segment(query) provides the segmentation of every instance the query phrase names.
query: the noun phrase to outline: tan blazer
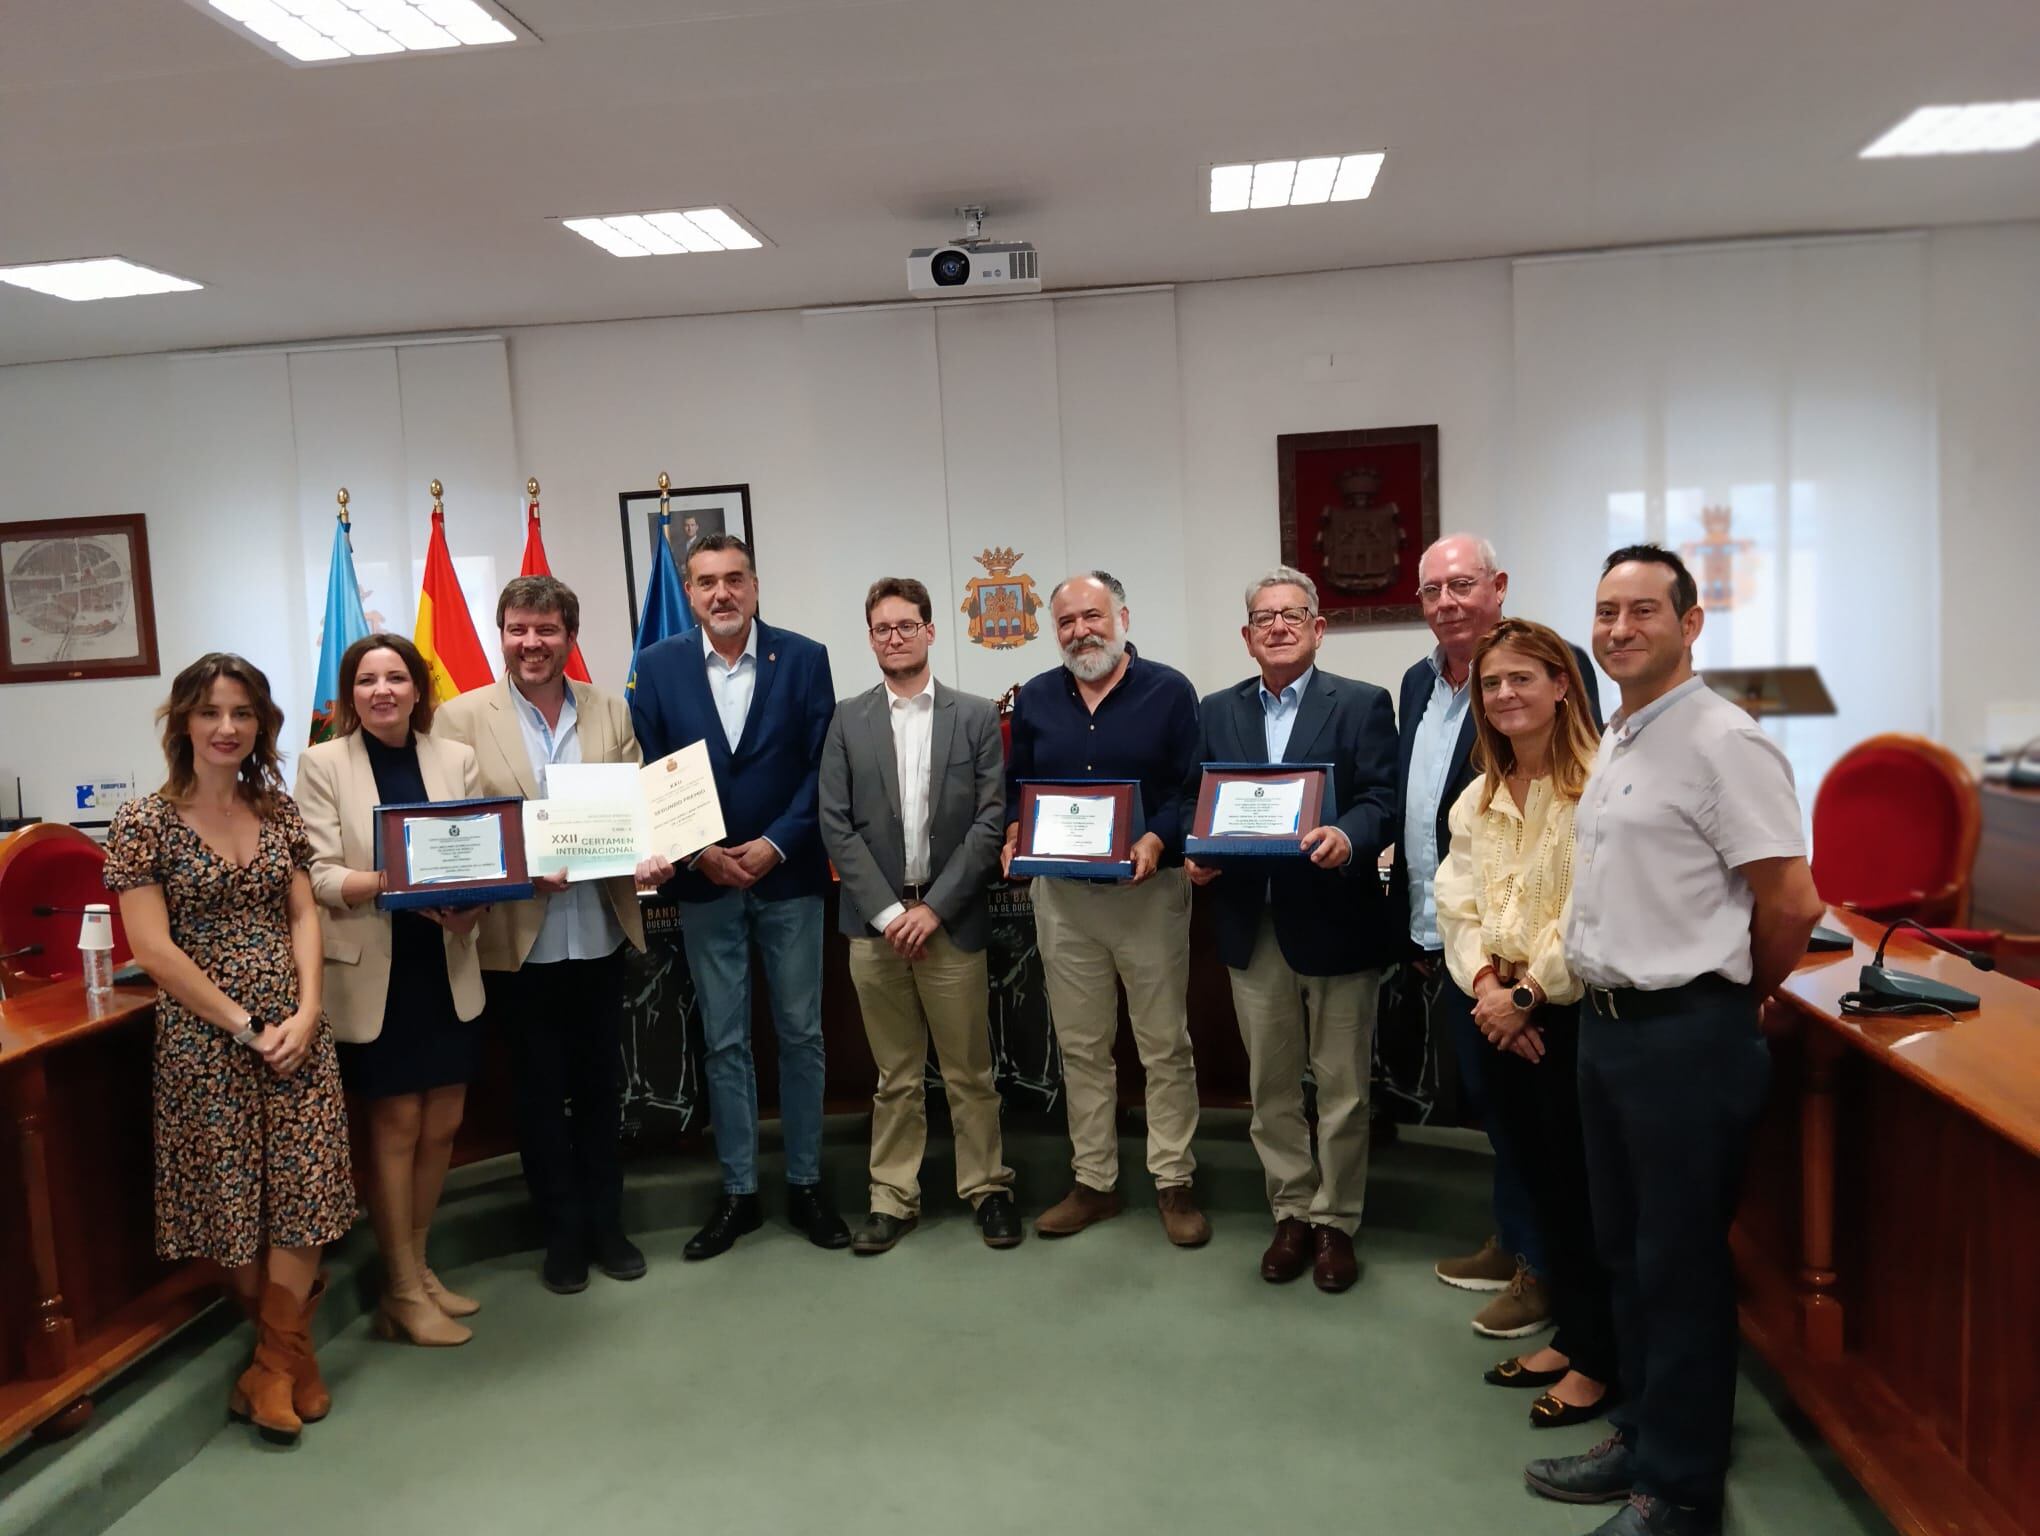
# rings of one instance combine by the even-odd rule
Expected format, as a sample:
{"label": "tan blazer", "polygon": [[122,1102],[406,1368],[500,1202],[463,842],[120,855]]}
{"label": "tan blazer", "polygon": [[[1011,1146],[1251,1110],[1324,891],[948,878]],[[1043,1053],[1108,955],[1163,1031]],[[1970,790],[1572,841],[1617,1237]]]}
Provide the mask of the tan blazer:
{"label": "tan blazer", "polygon": [[[360,733],[310,746],[300,758],[294,794],[314,849],[309,876],[320,911],[324,956],[324,1003],[337,1041],[363,1043],[377,1039],[383,1026],[392,954],[391,915],[368,902],[350,908],[340,897],[341,883],[350,871],[374,869],[372,811],[379,802],[374,775]],[[471,798],[483,793],[473,752],[460,742],[420,734],[416,740],[421,776],[432,800]],[[478,958],[478,929],[464,935],[444,932],[448,976],[458,1016],[465,1020],[481,1014],[485,1001]]]}
{"label": "tan blazer", "polygon": [[[434,715],[434,734],[470,745],[476,754],[484,795],[540,795],[507,679],[489,686],[469,691],[443,705]],[[576,729],[583,763],[642,763],[627,705],[615,696],[569,678],[576,709]],[[539,892],[529,901],[501,904],[488,910],[479,929],[481,966],[488,971],[514,971],[522,967],[542,926],[551,896]],[[606,899],[628,942],[642,952],[645,948],[644,921],[631,877],[602,881]],[[534,869],[533,875],[554,872]]]}

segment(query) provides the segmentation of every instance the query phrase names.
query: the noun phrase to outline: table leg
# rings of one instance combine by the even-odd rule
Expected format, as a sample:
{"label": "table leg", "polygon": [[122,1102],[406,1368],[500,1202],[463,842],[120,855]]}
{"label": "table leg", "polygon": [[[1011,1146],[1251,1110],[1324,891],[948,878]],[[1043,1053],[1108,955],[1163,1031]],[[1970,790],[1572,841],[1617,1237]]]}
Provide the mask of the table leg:
{"label": "table leg", "polygon": [[59,1279],[43,1126],[48,1109],[47,1081],[40,1058],[32,1058],[7,1076],[7,1111],[18,1146],[23,1183],[23,1203],[27,1218],[29,1267],[32,1290],[31,1326],[23,1344],[27,1374],[32,1378],[55,1377],[72,1366],[75,1341],[73,1323],[67,1311]]}
{"label": "table leg", "polygon": [[1825,1028],[1802,1030],[1804,1075],[1801,1100],[1802,1252],[1800,1313],[1803,1345],[1810,1359],[1823,1363],[1839,1362],[1844,1353],[1844,1308],[1834,1293],[1838,1278],[1834,1270],[1836,1094],[1844,1046]]}

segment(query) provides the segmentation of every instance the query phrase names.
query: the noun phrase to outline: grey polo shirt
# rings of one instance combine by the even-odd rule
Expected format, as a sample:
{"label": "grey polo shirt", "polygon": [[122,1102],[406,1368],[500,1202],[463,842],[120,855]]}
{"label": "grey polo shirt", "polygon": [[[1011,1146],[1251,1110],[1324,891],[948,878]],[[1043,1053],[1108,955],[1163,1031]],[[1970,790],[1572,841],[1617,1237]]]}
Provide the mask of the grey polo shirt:
{"label": "grey polo shirt", "polygon": [[1742,984],[1753,976],[1749,926],[1755,898],[1737,867],[1761,859],[1806,856],[1802,817],[1788,760],[1745,711],[1711,691],[1697,675],[1633,715],[1611,718],[1576,814],[1573,884],[1564,941],[1569,967],[1586,985],[1663,990],[1713,972]]}

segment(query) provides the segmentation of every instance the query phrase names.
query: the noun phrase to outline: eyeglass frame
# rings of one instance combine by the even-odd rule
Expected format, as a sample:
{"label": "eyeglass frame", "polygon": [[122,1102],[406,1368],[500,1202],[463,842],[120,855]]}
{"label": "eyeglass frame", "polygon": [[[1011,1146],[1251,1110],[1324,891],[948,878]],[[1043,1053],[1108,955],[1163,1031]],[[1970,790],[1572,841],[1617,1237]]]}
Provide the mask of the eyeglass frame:
{"label": "eyeglass frame", "polygon": [[1301,630],[1320,615],[1315,607],[1286,606],[1281,608],[1252,609],[1248,611],[1246,618],[1247,627],[1257,633],[1264,633],[1273,628],[1276,619],[1280,618],[1293,629]]}
{"label": "eyeglass frame", "polygon": [[1492,573],[1454,577],[1443,583],[1427,583],[1419,586],[1417,591],[1420,601],[1427,603],[1437,603],[1449,590],[1459,601],[1464,601],[1476,591],[1483,580],[1493,580]]}
{"label": "eyeglass frame", "polygon": [[933,628],[932,621],[908,620],[895,623],[882,623],[868,626],[868,635],[882,642],[896,634],[902,640],[912,640],[923,630]]}

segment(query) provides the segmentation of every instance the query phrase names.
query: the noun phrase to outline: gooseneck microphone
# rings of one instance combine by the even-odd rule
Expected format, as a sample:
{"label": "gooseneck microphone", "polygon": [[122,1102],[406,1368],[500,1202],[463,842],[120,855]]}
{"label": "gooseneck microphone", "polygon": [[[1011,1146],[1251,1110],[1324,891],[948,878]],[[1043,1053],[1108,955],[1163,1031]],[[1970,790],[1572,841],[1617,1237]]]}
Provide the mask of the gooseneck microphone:
{"label": "gooseneck microphone", "polygon": [[1911,918],[1901,918],[1889,925],[1881,937],[1873,961],[1860,969],[1858,990],[1843,995],[1839,1001],[1844,1014],[1893,1015],[1941,1014],[1951,1017],[1980,1007],[1980,997],[1911,972],[1889,968],[1883,962],[1890,937],[1900,929],[1912,929],[1924,935],[1935,945],[1962,958],[1981,971],[1995,970],[1995,959],[1961,946]]}

